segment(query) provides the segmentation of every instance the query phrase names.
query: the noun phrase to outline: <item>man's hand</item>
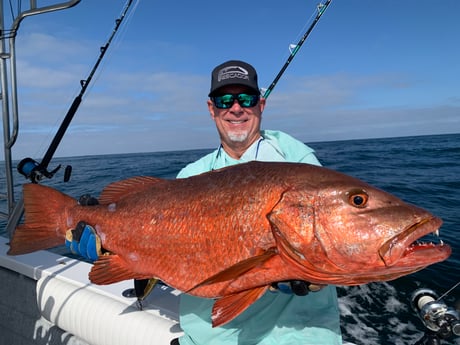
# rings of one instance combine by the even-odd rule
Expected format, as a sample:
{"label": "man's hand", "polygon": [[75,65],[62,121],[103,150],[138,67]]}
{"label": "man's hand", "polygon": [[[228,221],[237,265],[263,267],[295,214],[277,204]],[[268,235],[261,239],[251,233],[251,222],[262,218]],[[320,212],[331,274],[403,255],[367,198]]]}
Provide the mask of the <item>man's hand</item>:
{"label": "man's hand", "polygon": [[[81,256],[86,259],[93,261],[97,260],[102,253],[101,240],[93,228],[84,221],[80,221],[74,229],[67,230],[65,242],[66,246],[70,249],[73,254]],[[82,206],[93,206],[99,204],[98,200],[89,194],[84,194],[78,199],[78,204]]]}
{"label": "man's hand", "polygon": [[102,255],[101,241],[100,238],[95,231],[94,228],[82,221],[80,221],[77,225],[75,229],[71,229],[67,230],[66,235],[65,243],[67,247],[71,250],[73,254],[81,256],[88,260],[93,261],[97,260],[100,255]]}
{"label": "man's hand", "polygon": [[322,289],[325,285],[319,285],[300,280],[292,280],[288,281],[285,281],[273,283],[271,287],[272,291],[276,291],[277,290],[284,293],[289,294],[294,294],[298,296],[304,296],[311,292],[316,292]]}

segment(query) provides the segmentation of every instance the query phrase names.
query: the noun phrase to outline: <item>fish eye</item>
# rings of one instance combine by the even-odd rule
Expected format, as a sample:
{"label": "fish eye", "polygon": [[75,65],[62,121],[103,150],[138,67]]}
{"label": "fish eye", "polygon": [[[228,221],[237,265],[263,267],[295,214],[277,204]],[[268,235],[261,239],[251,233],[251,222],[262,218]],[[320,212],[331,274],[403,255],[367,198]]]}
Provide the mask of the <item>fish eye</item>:
{"label": "fish eye", "polygon": [[355,207],[362,208],[366,207],[369,198],[368,194],[363,191],[358,191],[354,192],[351,192],[348,196],[348,200],[350,204],[351,205]]}

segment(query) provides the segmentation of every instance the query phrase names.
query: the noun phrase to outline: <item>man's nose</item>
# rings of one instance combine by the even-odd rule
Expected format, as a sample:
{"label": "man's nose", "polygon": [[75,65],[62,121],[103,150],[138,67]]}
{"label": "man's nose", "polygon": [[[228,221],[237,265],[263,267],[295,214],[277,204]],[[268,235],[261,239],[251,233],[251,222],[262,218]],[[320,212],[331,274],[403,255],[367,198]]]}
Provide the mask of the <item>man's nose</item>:
{"label": "man's nose", "polygon": [[232,112],[238,111],[236,112],[241,112],[243,108],[242,108],[237,99],[236,98],[233,102],[232,107],[231,105],[230,109]]}

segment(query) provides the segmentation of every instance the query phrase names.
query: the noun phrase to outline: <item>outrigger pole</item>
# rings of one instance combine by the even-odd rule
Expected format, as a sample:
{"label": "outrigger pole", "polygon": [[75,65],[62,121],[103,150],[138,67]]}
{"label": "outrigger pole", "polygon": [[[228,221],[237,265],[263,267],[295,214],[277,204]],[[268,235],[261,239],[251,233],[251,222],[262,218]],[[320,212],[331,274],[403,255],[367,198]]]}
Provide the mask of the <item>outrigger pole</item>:
{"label": "outrigger pole", "polygon": [[325,4],[321,3],[317,5],[317,14],[312,23],[307,30],[303,36],[291,52],[290,55],[278,74],[268,88],[264,93],[263,97],[266,98],[268,97],[283,74],[309,35],[331,2],[333,0],[328,0],[324,3]]}

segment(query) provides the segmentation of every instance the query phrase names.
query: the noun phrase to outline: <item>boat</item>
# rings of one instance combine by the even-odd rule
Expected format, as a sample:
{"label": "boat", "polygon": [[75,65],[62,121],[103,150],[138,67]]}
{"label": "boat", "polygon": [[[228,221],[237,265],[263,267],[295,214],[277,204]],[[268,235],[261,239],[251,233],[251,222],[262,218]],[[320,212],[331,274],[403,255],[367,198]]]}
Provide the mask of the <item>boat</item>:
{"label": "boat", "polygon": [[[153,290],[145,299],[139,300],[134,292],[134,281],[127,281],[101,286],[92,284],[87,277],[92,264],[79,259],[49,251],[40,251],[25,255],[7,256],[9,238],[22,217],[23,205],[21,198],[15,198],[12,151],[19,129],[16,82],[15,47],[15,36],[21,22],[26,17],[69,8],[78,4],[81,0],[70,0],[40,7],[34,0],[30,0],[30,8],[22,11],[14,20],[10,30],[4,30],[3,0],[0,0],[0,29],[1,35],[0,56],[1,94],[4,146],[4,168],[5,190],[0,192],[0,226],[4,227],[6,236],[0,236],[0,272],[2,299],[0,303],[0,345],[20,344],[81,345],[91,345],[144,344],[148,341],[157,344],[170,344],[171,340],[183,334],[179,324],[179,300],[181,292],[161,283],[156,284]],[[438,324],[449,325],[459,336],[460,332],[460,319],[455,310],[439,302],[438,298],[431,290],[423,289],[414,293],[414,308],[428,329],[425,336],[418,344],[435,344],[438,340]],[[32,182],[38,182],[42,177],[51,178],[58,168],[48,172],[48,164],[81,100],[82,92],[73,103],[48,151],[41,162],[26,157],[18,165],[20,172]],[[293,46],[287,62],[264,94],[267,97],[311,30],[310,28],[299,43]],[[94,69],[82,85],[83,93],[91,79]],[[95,68],[107,49],[108,43],[102,50]],[[323,6],[318,8],[319,17],[326,10]],[[122,21],[122,16],[116,23],[116,29]],[[71,174],[66,168],[66,176]]]}
{"label": "boat", "polygon": [[[179,337],[182,333],[178,323],[178,309],[180,292],[162,284],[157,284],[149,295],[141,302],[135,297],[133,280],[105,286],[97,286],[88,281],[89,263],[47,251],[40,251],[26,255],[14,256],[7,256],[9,238],[0,235],[0,276],[2,291],[0,334],[0,344],[75,344],[86,345],[145,344],[147,338],[157,344],[169,344],[172,339]],[[30,1],[30,7],[19,13],[9,30],[4,30],[4,0],[0,0],[0,30],[3,34],[0,49],[0,64],[2,92],[1,97],[3,115],[5,190],[0,194],[1,206],[0,218],[6,229],[6,234],[10,235],[20,220],[23,212],[22,199],[16,200],[14,187],[12,149],[18,134],[18,106],[16,84],[15,36],[21,22],[25,17],[66,9],[77,5],[81,0],[72,0],[39,7],[35,1]],[[43,164],[28,158],[18,164],[29,173],[40,165],[44,174],[51,178],[55,171],[48,172]],[[43,159],[51,159],[51,153]],[[87,86],[89,79],[82,88]],[[115,24],[120,25],[120,19]]]}
{"label": "boat", "polygon": [[[0,220],[4,219],[7,237],[0,236],[0,279],[6,283],[2,285],[4,296],[9,296],[1,301],[2,315],[9,315],[0,322],[1,333],[0,344],[72,344],[87,345],[145,344],[147,338],[157,344],[170,344],[171,340],[183,335],[178,322],[179,297],[181,292],[161,283],[157,283],[150,294],[141,301],[136,297],[134,281],[126,281],[105,286],[94,285],[88,279],[91,263],[49,251],[40,251],[26,255],[8,256],[8,241],[22,217],[24,207],[22,198],[15,199],[13,172],[12,148],[18,135],[19,123],[15,52],[15,38],[21,22],[27,17],[70,8],[77,5],[81,0],[70,0],[39,7],[36,1],[31,0],[29,9],[24,9],[15,17],[9,30],[4,30],[4,0],[0,0],[0,30],[3,34],[0,47],[0,61],[5,170],[5,191],[0,194],[0,204],[6,209],[0,212]],[[99,58],[87,78],[81,82],[81,92],[74,100],[41,162],[26,157],[17,164],[18,171],[33,183],[39,183],[42,178],[52,178],[60,166],[48,172],[48,166],[80,103],[83,95],[133,0],[128,0],[107,43],[101,47]],[[320,6],[315,20],[291,54],[279,75],[266,92],[266,98],[327,7]],[[64,182],[70,178],[71,169],[65,171]]]}

